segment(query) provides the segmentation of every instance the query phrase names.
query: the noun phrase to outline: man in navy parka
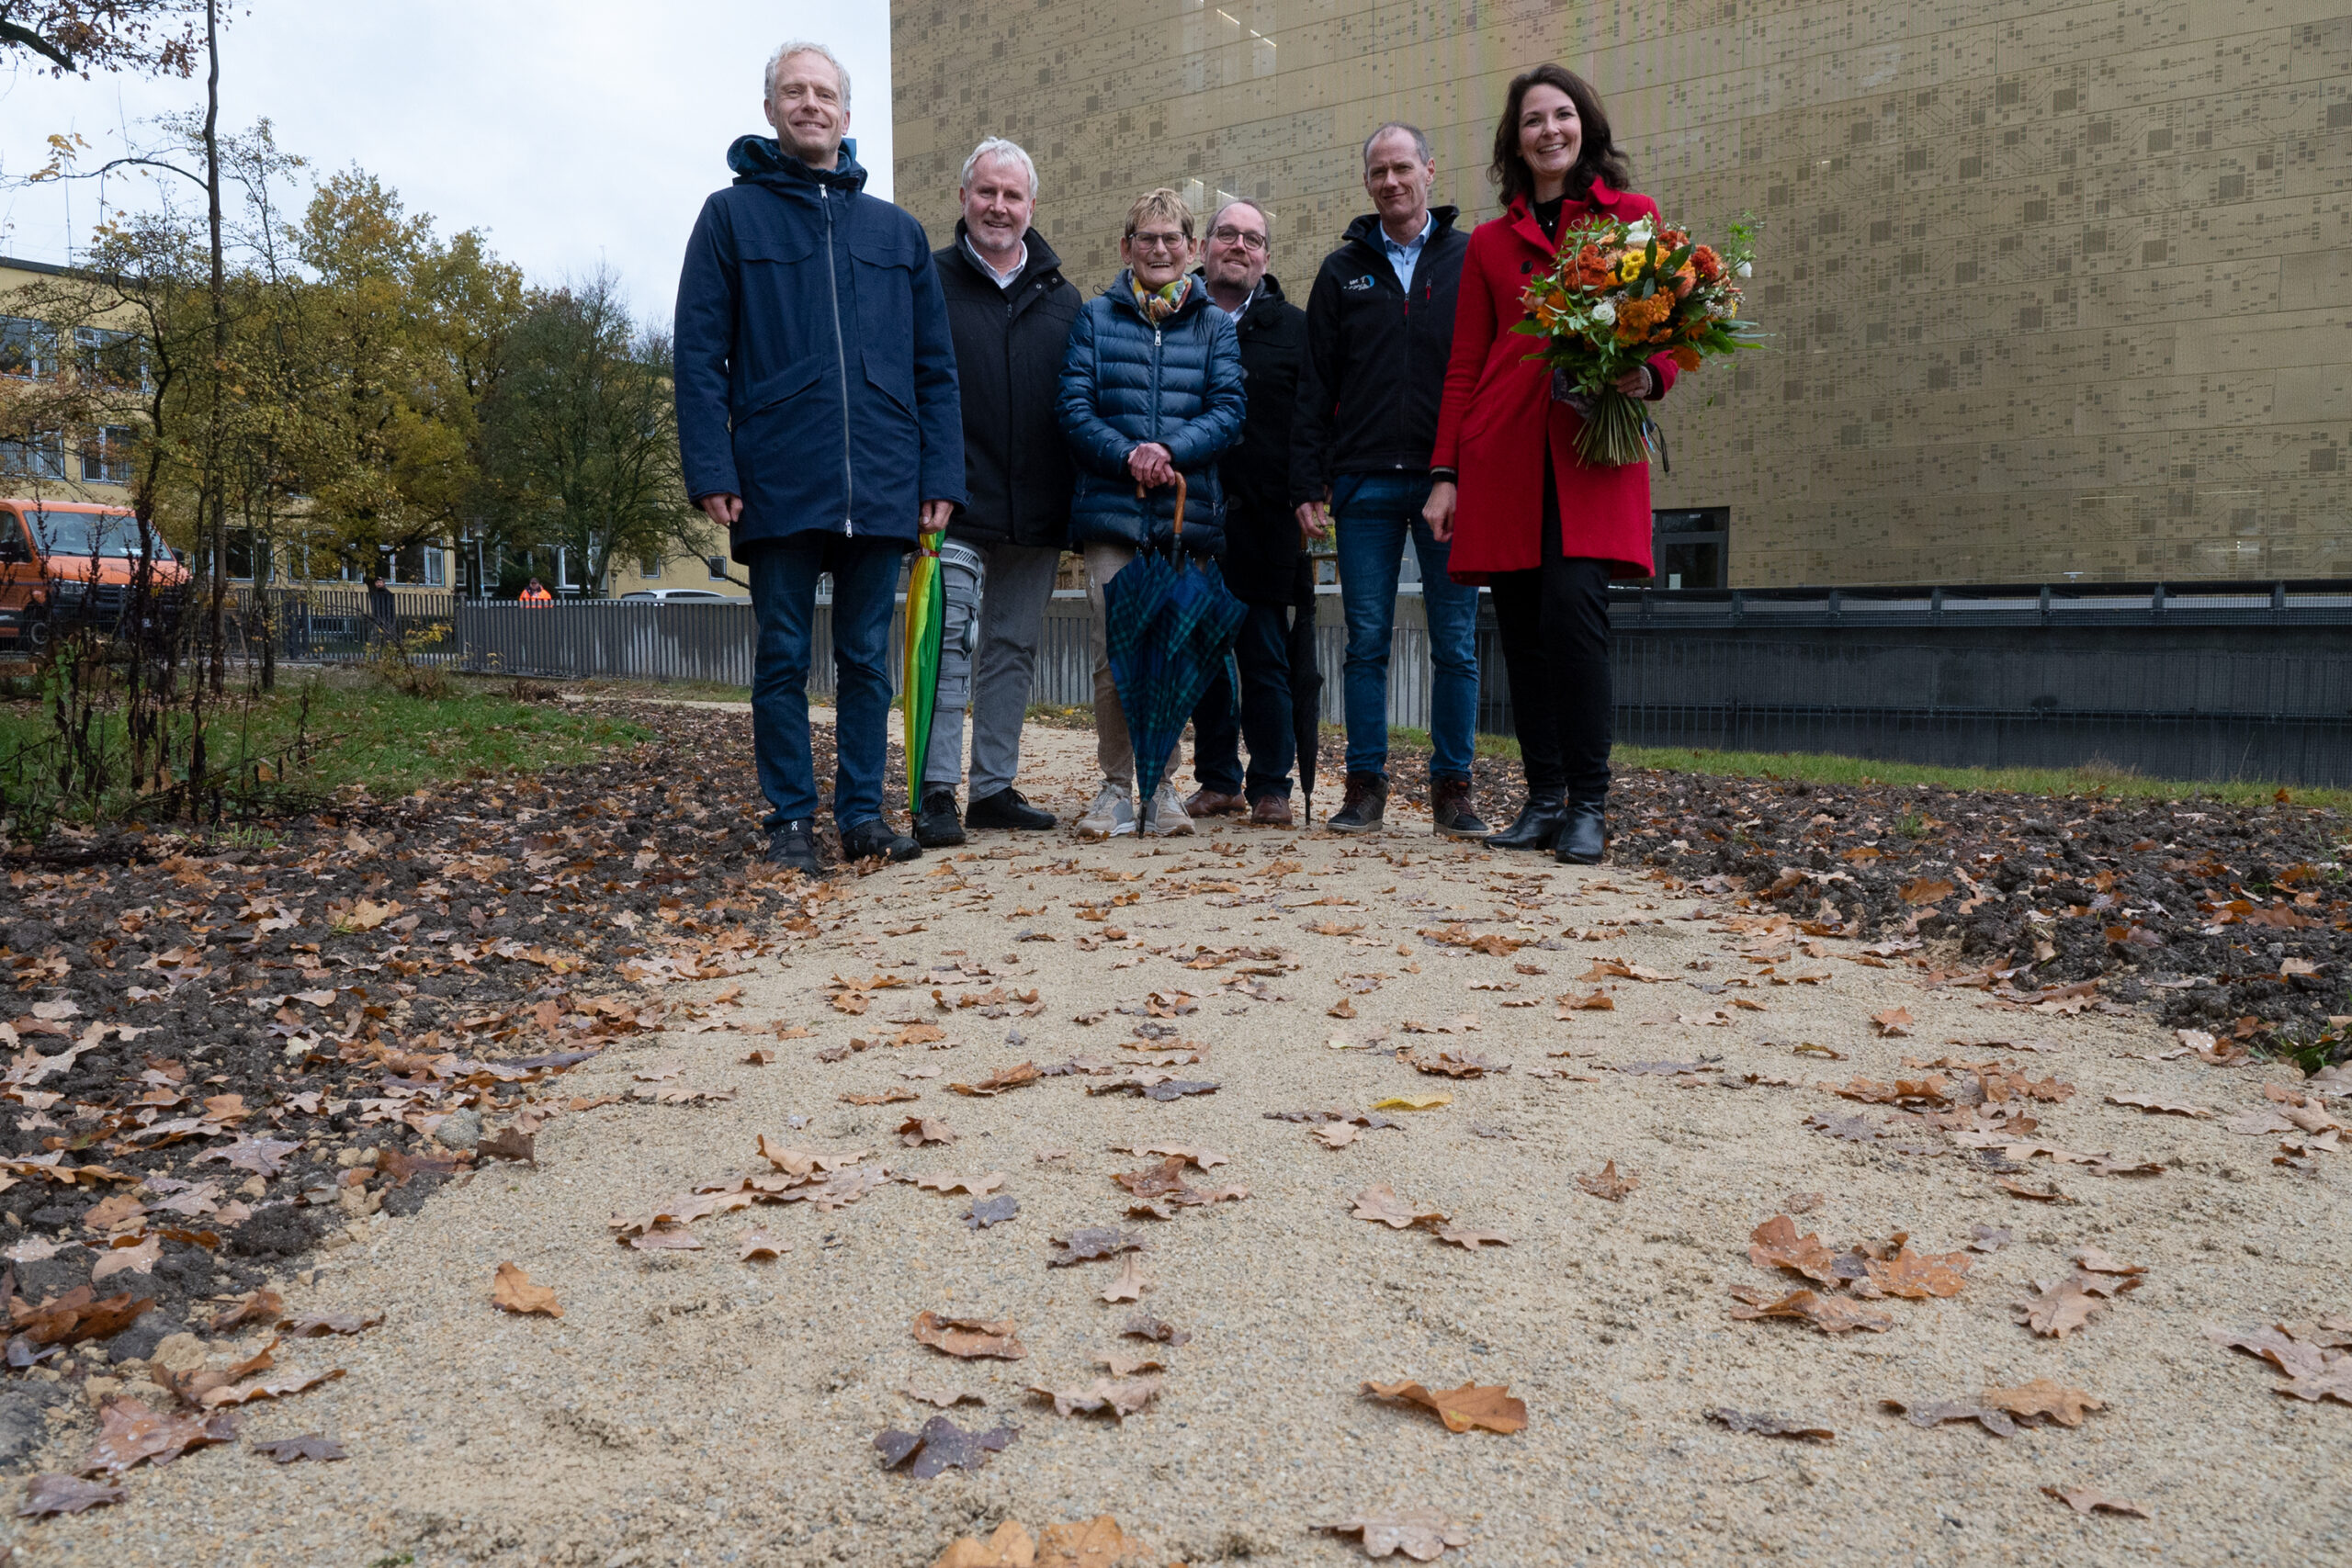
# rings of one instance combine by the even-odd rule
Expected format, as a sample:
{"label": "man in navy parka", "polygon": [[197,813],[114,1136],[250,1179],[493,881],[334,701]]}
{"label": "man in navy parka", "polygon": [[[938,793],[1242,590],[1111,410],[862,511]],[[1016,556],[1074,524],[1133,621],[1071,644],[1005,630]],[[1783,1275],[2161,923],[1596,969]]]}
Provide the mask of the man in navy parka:
{"label": "man in navy parka", "polygon": [[687,247],[675,312],[675,385],[683,471],[691,500],[729,533],[731,555],[747,568],[759,632],[752,700],[755,761],[770,813],[768,860],[813,874],[821,868],[813,826],[818,804],[806,699],[817,578],[831,572],[837,693],[835,818],[845,859],[913,859],[921,851],[883,816],[881,795],[890,692],[887,652],[899,568],[922,528],[942,528],[966,498],[958,390],[945,306],[924,231],[911,215],[862,191],[867,174],[842,147],[851,115],[848,73],[821,44],[786,43],[767,64],[764,112],[777,137],[741,137],[727,154],[736,183],[707,199]]}

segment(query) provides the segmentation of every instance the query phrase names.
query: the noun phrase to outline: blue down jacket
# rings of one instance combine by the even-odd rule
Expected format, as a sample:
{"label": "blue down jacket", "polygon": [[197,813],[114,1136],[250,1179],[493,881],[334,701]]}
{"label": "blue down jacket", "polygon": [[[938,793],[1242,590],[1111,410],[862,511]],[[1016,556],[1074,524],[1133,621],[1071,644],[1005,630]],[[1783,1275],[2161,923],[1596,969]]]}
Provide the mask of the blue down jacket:
{"label": "blue down jacket", "polygon": [[1237,331],[1228,316],[1212,306],[1196,278],[1181,310],[1156,328],[1135,304],[1125,271],[1110,287],[1084,306],[1071,329],[1061,374],[1057,418],[1077,466],[1069,532],[1073,548],[1093,540],[1166,547],[1170,542],[1175,487],[1159,487],[1139,499],[1125,459],[1135,446],[1149,441],[1165,445],[1189,489],[1182,544],[1190,552],[1222,554],[1224,509],[1216,460],[1239,437],[1246,410]]}
{"label": "blue down jacket", "polygon": [[749,545],[809,532],[873,536],[913,544],[922,501],[967,499],[958,388],[944,300],[924,231],[909,213],[862,192],[867,173],[844,152],[835,170],[817,172],[780,151],[772,138],[741,137],[728,152],[736,184],[707,197],[687,246],[675,313],[675,390],[683,475],[691,500],[723,492],[741,496],[745,507],[730,540],[739,560]]}

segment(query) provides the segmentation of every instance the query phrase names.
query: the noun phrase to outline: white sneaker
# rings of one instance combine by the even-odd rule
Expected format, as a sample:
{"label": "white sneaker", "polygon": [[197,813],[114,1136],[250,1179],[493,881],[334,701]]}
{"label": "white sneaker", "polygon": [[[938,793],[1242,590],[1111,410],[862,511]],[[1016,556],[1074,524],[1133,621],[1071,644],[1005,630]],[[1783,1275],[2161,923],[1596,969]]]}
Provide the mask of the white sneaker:
{"label": "white sneaker", "polygon": [[1171,782],[1164,780],[1149,803],[1145,831],[1155,836],[1179,836],[1194,834],[1196,830],[1193,821],[1185,808]]}
{"label": "white sneaker", "polygon": [[1126,789],[1106,781],[1086,815],[1075,826],[1080,838],[1097,840],[1115,837],[1135,835],[1137,830],[1136,818],[1131,793]]}

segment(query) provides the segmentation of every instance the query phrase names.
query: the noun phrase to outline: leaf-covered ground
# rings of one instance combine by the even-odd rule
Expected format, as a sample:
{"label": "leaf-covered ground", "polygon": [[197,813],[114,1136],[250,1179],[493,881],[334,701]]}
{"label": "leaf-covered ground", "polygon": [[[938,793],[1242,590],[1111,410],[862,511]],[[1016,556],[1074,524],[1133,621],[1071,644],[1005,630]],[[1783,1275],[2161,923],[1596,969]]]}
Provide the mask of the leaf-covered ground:
{"label": "leaf-covered ground", "polygon": [[[2302,979],[2339,987],[2333,819],[2283,809],[2110,817],[2099,804],[1626,775],[1614,864],[1584,870],[1435,840],[1408,802],[1385,836],[1353,840],[1208,822],[1195,838],[1080,845],[1066,833],[978,836],[967,851],[811,885],[762,872],[742,715],[638,705],[653,742],[582,766],[338,807],[263,843],[55,842],[12,861],[6,955],[17,982],[6,1100],[11,1370],[0,1390],[0,1455],[28,1480],[17,1560],[44,1563],[314,1562],[1171,1563],[1608,1561],[2325,1558],[2336,1476],[2352,1460],[2352,1322],[2328,1248],[2346,1219],[2340,1069],[2311,1080],[2265,1049],[2308,1021]],[[1088,736],[1035,731],[1023,785],[1068,818],[1092,792]],[[1498,820],[1517,796],[1482,779]]]}

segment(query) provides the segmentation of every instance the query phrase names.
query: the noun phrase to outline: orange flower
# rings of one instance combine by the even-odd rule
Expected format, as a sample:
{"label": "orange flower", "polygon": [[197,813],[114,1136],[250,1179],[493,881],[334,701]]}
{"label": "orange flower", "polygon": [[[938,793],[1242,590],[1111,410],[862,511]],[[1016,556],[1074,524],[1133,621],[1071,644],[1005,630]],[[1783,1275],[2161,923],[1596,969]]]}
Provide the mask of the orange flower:
{"label": "orange flower", "polygon": [[1680,345],[1671,350],[1671,356],[1683,372],[1695,372],[1701,367],[1702,357],[1696,350],[1686,345]]}
{"label": "orange flower", "polygon": [[1719,280],[1723,272],[1721,258],[1713,249],[1703,244],[1695,247],[1690,262],[1702,281],[1711,284]]}

